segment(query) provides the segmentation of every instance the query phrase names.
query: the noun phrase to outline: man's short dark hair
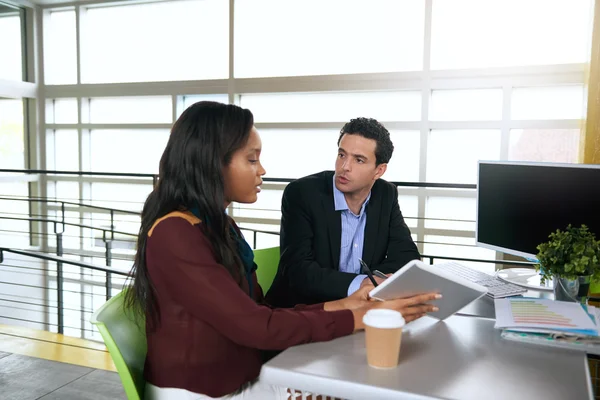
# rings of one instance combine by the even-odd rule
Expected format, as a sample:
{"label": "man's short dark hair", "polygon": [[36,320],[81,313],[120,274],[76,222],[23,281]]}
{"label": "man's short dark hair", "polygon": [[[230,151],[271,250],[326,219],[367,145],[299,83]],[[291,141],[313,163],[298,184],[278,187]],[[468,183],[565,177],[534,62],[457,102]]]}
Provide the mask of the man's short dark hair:
{"label": "man's short dark hair", "polygon": [[346,123],[341,130],[338,140],[338,147],[344,134],[356,134],[368,139],[372,139],[376,141],[376,146],[375,153],[377,166],[383,163],[388,163],[391,158],[394,148],[393,144],[390,138],[390,133],[383,125],[373,118],[368,118],[360,117],[355,119],[351,119],[350,122]]}

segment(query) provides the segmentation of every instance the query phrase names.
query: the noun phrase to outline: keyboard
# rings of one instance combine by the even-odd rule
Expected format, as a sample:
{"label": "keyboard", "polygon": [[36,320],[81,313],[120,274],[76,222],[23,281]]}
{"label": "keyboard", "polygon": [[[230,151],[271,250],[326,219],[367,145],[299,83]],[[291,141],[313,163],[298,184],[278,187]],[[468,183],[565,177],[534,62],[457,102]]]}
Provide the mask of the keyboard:
{"label": "keyboard", "polygon": [[434,264],[434,267],[444,268],[444,270],[461,277],[469,281],[482,285],[488,289],[488,296],[495,299],[524,294],[528,289],[500,280],[500,279],[485,273],[465,266],[455,262],[446,262],[448,263]]}

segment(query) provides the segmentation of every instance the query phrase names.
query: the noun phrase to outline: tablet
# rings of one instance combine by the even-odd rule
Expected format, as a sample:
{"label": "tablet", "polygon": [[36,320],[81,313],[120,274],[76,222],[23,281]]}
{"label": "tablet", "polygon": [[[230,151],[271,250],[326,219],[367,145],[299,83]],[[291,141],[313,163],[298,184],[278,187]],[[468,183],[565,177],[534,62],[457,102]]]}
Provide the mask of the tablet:
{"label": "tablet", "polygon": [[442,299],[432,301],[431,303],[438,307],[439,311],[426,314],[432,317],[442,320],[452,315],[473,301],[479,298],[487,293],[487,288],[483,286],[469,281],[447,271],[442,268],[426,264],[418,260],[412,260],[369,293],[371,297],[378,300],[388,300],[408,297],[427,292],[437,292],[443,295]]}

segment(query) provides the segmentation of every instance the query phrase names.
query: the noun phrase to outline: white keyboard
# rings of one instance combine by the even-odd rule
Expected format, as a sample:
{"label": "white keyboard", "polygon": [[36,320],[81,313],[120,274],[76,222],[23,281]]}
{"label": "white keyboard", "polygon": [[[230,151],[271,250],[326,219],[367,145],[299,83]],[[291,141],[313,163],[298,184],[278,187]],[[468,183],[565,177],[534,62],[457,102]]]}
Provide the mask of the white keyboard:
{"label": "white keyboard", "polygon": [[446,262],[448,263],[434,264],[434,267],[438,267],[461,277],[469,281],[485,286],[488,290],[487,296],[494,298],[501,298],[518,295],[525,293],[527,289],[504,281],[485,273],[454,262]]}

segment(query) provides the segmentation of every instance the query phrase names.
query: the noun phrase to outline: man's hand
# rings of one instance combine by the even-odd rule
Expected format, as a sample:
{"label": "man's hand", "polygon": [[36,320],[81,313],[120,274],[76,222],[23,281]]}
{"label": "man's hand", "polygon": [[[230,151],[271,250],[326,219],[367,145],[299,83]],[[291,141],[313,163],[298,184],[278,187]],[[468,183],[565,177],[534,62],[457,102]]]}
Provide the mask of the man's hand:
{"label": "man's hand", "polygon": [[[369,290],[373,289],[374,286],[370,279],[367,276],[361,283],[360,287],[361,289],[365,287],[366,286],[370,286],[370,288]],[[375,276],[374,277],[374,278],[378,285],[385,281],[385,279]]]}

